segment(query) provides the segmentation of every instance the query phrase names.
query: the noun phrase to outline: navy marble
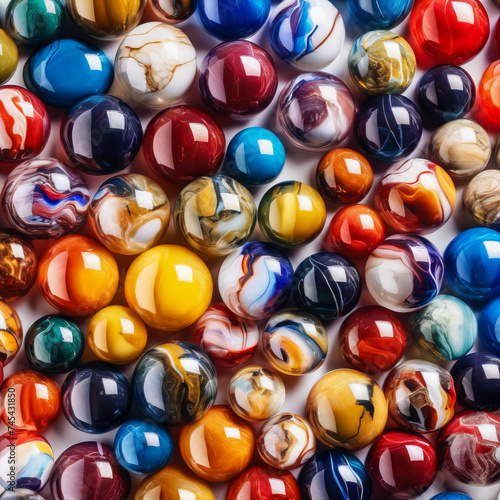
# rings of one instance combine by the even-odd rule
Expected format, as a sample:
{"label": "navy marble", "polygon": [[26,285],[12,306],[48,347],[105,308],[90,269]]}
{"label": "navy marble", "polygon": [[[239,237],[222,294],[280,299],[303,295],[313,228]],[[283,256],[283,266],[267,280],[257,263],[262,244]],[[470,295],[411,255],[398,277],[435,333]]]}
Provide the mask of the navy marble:
{"label": "navy marble", "polygon": [[364,31],[379,30],[386,30],[398,25],[407,17],[411,10],[413,5],[413,0],[347,0],[347,8],[351,17]]}

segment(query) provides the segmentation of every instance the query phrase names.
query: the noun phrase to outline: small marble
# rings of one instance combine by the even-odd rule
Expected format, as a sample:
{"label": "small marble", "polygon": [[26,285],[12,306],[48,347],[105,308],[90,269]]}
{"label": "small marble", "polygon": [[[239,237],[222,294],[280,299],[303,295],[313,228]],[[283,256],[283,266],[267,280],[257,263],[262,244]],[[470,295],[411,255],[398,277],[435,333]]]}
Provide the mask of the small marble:
{"label": "small marble", "polygon": [[477,174],[469,183],[463,193],[463,207],[466,214],[474,224],[497,230],[500,229],[500,213],[499,209],[500,197],[500,170],[486,170]]}
{"label": "small marble", "polygon": [[[4,302],[0,302],[0,365],[2,368],[8,365],[14,358],[17,354],[23,341],[23,329],[21,321],[16,311],[10,306]],[[0,379],[3,379],[3,369],[0,369]]]}
{"label": "small marble", "polygon": [[484,348],[497,356],[500,356],[500,297],[497,297],[488,302],[485,306],[482,307],[480,315],[478,319],[478,324],[479,338]]}
{"label": "small marble", "polygon": [[0,84],[4,84],[9,81],[15,72],[18,64],[18,49],[13,39],[2,29],[0,29]]}
{"label": "small marble", "polygon": [[157,18],[162,21],[171,24],[176,24],[186,20],[195,12],[195,2],[192,0],[148,0],[149,5]]}
{"label": "small marble", "polygon": [[349,0],[346,2],[348,11],[352,19],[365,31],[376,29],[388,29],[398,25],[408,16],[414,4],[413,0]]}

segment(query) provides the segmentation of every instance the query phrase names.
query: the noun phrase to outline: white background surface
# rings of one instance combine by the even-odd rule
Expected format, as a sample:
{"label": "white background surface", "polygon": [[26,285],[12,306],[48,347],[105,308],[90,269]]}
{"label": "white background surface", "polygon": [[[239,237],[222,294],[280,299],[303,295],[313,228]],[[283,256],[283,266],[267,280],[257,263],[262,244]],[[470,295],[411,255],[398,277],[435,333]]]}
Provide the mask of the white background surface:
{"label": "white background surface", "polygon": [[[284,377],[288,395],[282,411],[291,411],[305,415],[305,403],[309,390],[322,375],[330,370],[347,366],[340,357],[337,336],[342,319],[326,324],[329,335],[330,347],[326,362],[317,372],[301,378]],[[280,77],[278,92],[271,106],[263,113],[250,121],[242,122],[219,121],[225,130],[227,142],[241,129],[248,126],[264,126],[279,134],[274,125],[275,111],[277,97],[284,84],[298,72],[276,58],[269,48],[266,26],[250,39],[269,50],[275,61]],[[57,422],[43,434],[53,446],[56,457],[69,446],[78,442],[98,440],[112,447],[115,431],[97,436],[83,433],[73,428],[61,413]],[[298,150],[284,140],[287,154],[286,166],[277,182],[288,179],[301,180],[314,186],[315,167],[322,155]],[[334,3],[343,15],[346,26],[347,38],[338,58],[326,70],[341,78],[348,84],[358,105],[364,98],[355,88],[349,78],[347,68],[347,57],[352,44],[363,32],[351,22],[343,0],[335,0]],[[466,219],[461,206],[461,194],[465,183],[460,181],[457,185],[457,206],[451,220],[442,228],[428,236],[442,252],[450,240],[459,232],[472,226]],[[19,312],[25,332],[35,320],[43,315],[56,312],[44,301],[36,285],[25,298],[11,304]],[[483,488],[467,487],[439,474],[431,489],[419,498],[428,499],[438,492],[452,490],[466,492],[475,500],[496,500],[500,485]],[[206,52],[218,42],[204,31],[194,16],[178,26],[187,33],[197,50],[199,66]],[[482,53],[464,67],[472,75],[477,87],[481,76],[487,65],[500,57],[493,34]],[[52,121],[51,140],[42,155],[65,159],[59,141],[59,125],[64,112],[53,108],[48,108]],[[148,168],[141,153],[128,171],[139,171],[156,179],[168,193],[172,207],[180,188],[155,177]],[[304,248],[289,253],[294,268],[307,256],[322,249],[325,231],[317,240]],[[118,258],[121,279],[118,292],[113,303],[126,305],[123,294],[123,282],[127,268],[133,258]],[[236,369],[219,371],[219,392],[216,403],[227,403],[226,390],[227,382]],[[171,336],[151,334],[148,346],[153,346],[168,338],[191,340],[191,328]],[[30,368],[26,360],[23,348],[16,358],[5,370],[6,377],[19,369]],[[484,3],[490,15],[492,33],[500,13],[500,8],[491,0],[485,0]],[[9,83],[23,85],[22,71],[28,52],[21,52],[19,65],[14,77]],[[426,157],[427,145],[430,133],[426,130],[418,148],[411,157]],[[214,279],[214,301],[219,300],[216,284],[218,268],[222,259],[211,259],[209,263]],[[104,49],[109,58],[113,61],[119,42],[107,43],[92,41]],[[197,105],[203,105],[196,84],[184,102]],[[86,177],[92,196],[106,177]],[[86,38],[67,20],[65,37]],[[218,500],[225,499],[226,484],[212,485]],[[175,449],[173,463],[181,463],[182,459],[177,451],[178,430],[172,429]],[[413,100],[417,81],[422,73],[420,67],[411,86],[405,95]],[[171,223],[164,242],[180,242]],[[136,109],[142,119],[144,128],[155,112]],[[374,303],[365,288],[359,306]],[[414,346],[409,345],[406,358],[422,357]],[[407,21],[392,31],[408,36]],[[327,226],[338,206],[328,205]],[[115,82],[110,93],[119,97],[125,98]],[[267,188],[253,190],[257,204]],[[250,362],[266,364],[263,357],[259,351]],[[384,166],[374,166],[375,180],[374,188]],[[130,380],[135,362],[126,366],[124,370]],[[129,418],[142,418],[134,405]],[[84,333],[89,319],[77,319]],[[133,476],[132,499],[140,478]],[[51,498],[48,484],[41,493],[47,499]],[[35,244],[40,256],[47,243]],[[371,204],[373,197],[373,189],[363,203]],[[263,239],[257,227],[252,239]],[[493,146],[498,133],[492,130],[490,136]],[[142,22],[154,19],[147,10]],[[354,147],[353,140],[351,136],[344,145]],[[364,262],[357,261],[359,271],[363,272]],[[0,173],[2,186],[8,172]],[[61,386],[65,376],[55,378]],[[477,117],[477,105],[470,116]],[[0,434],[7,428],[0,422]],[[357,454],[363,459],[367,449]],[[92,359],[86,352],[84,360]],[[254,462],[260,463],[255,452]],[[1,213],[1,225],[6,226]],[[83,231],[89,234],[87,224]],[[489,168],[495,168],[492,162]]]}

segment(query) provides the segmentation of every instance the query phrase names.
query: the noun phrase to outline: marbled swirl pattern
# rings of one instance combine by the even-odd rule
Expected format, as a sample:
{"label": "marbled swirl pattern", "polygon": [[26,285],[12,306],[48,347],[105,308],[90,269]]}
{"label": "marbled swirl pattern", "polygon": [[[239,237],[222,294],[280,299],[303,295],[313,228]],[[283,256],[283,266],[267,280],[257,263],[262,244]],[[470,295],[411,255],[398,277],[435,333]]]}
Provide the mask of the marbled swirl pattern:
{"label": "marbled swirl pattern", "polygon": [[478,225],[490,228],[497,230],[500,229],[500,170],[486,170],[476,175],[470,182],[463,193],[463,206],[466,214],[472,222]]}
{"label": "marbled swirl pattern", "polygon": [[[4,302],[0,302],[0,362],[3,368],[8,365],[16,355],[23,341],[23,329],[21,321],[16,311],[10,306]],[[0,379],[2,379],[1,373],[0,375]]]}

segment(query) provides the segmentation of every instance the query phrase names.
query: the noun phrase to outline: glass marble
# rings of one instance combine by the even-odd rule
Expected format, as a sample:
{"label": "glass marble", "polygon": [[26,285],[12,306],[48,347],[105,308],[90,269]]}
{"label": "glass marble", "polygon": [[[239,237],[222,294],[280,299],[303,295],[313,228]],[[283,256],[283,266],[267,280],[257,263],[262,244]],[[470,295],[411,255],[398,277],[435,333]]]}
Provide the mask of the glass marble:
{"label": "glass marble", "polygon": [[5,84],[13,75],[17,67],[19,58],[17,46],[12,38],[2,29],[0,29],[0,84]]}
{"label": "glass marble", "polygon": [[365,269],[365,283],[373,299],[380,305],[396,312],[406,313],[419,309],[427,304],[439,294],[443,280],[445,268],[442,257],[436,247],[428,240],[420,236],[400,235],[394,235],[387,238],[367,259]]}
{"label": "glass marble", "polygon": [[326,330],[322,323],[313,315],[297,309],[288,309],[279,312],[271,317],[264,328],[262,335],[262,349],[267,360],[273,368],[287,375],[298,376],[313,372],[323,365],[328,351],[328,339]]}
{"label": "glass marble", "polygon": [[130,308],[119,305],[115,305],[106,307],[97,312],[92,318],[87,328],[86,340],[91,351],[102,361],[113,364],[120,365],[128,363],[138,358],[142,353],[146,345],[148,338],[146,326],[139,316]]}
{"label": "glass marble", "polygon": [[24,430],[38,432],[42,432],[54,423],[60,412],[61,400],[59,387],[52,379],[42,373],[26,370],[20,370],[6,378],[1,386],[0,397],[0,415],[5,425],[15,430]]}
{"label": "glass marble", "polygon": [[256,444],[257,450],[262,460],[272,467],[279,469],[288,470],[296,468],[301,466],[305,463],[314,455],[316,448],[316,439],[312,428],[307,420],[299,415],[292,413],[280,413],[267,421],[261,427],[256,437]]}
{"label": "glass marble", "polygon": [[[71,39],[61,39],[39,49],[30,56],[24,67],[23,78],[27,88],[41,99],[47,105],[63,108],[69,108],[82,99],[90,95],[107,93],[113,82],[113,67],[103,51],[89,43]],[[63,72],[65,78],[60,78]]]}
{"label": "glass marble", "polygon": [[26,239],[11,230],[0,230],[0,300],[6,302],[14,301],[24,296],[30,291],[34,284],[36,277],[38,262],[38,258],[34,248]]}
{"label": "glass marble", "polygon": [[60,140],[65,152],[71,163],[83,172],[92,175],[108,175],[122,170],[129,166],[140,150],[143,135],[141,123],[135,111],[126,103],[120,99],[109,95],[93,95],[80,101],[70,109],[63,119],[60,131]]}
{"label": "glass marble", "polygon": [[31,490],[27,489],[16,489],[14,490],[9,490],[5,492],[0,496],[2,500],[45,500],[39,494]]}
{"label": "glass marble", "polygon": [[340,351],[345,361],[356,369],[369,374],[376,374],[392,369],[401,359],[405,352],[407,344],[406,332],[402,323],[390,310],[377,306],[368,306],[357,309],[348,316],[342,324],[339,333]]}
{"label": "glass marble", "polygon": [[453,292],[465,301],[474,303],[487,301],[500,295],[500,234],[492,229],[480,228],[473,228],[465,231],[456,236],[448,245],[444,253],[444,258],[447,282]]}
{"label": "glass marble", "polygon": [[429,353],[436,359],[440,361],[448,361],[458,359],[468,353],[474,344],[477,337],[478,329],[477,321],[473,311],[466,303],[452,296],[446,295],[439,295],[426,306],[413,314],[411,318],[411,330],[413,339],[422,350]]}
{"label": "glass marble", "polygon": [[72,316],[85,316],[95,313],[110,303],[117,291],[119,279],[119,272],[117,264],[111,253],[99,243],[91,238],[81,235],[71,235],[58,240],[53,243],[47,248],[40,261],[38,272],[38,284],[44,297],[50,305],[64,314]]}
{"label": "glass marble", "polygon": [[362,285],[361,278],[355,266],[351,260],[335,253],[321,252],[312,255],[303,260],[295,270],[293,288],[293,297],[296,305],[310,313],[324,320],[331,320],[345,315],[352,311],[359,301]]}
{"label": "glass marble", "polygon": [[155,16],[162,21],[170,24],[174,24],[182,22],[189,18],[194,13],[195,7],[194,1],[190,0],[148,0],[149,5]]}
{"label": "glass marble", "polygon": [[218,281],[218,286],[221,297],[227,307],[234,313],[246,319],[257,320],[267,318],[275,312],[287,301],[292,289],[293,268],[287,256],[270,244],[256,241],[247,243],[227,257],[223,262],[219,272]]}
{"label": "glass marble", "polygon": [[359,153],[351,149],[343,148],[336,148],[326,153],[319,162],[316,169],[316,182],[317,188],[321,195],[329,201],[333,203],[342,204],[349,204],[359,202],[367,195],[371,188],[373,183],[373,171],[368,161]]}
{"label": "glass marble", "polygon": [[482,307],[478,320],[478,332],[480,341],[483,347],[488,351],[497,356],[500,356],[500,298],[495,298]]}
{"label": "glass marble", "polygon": [[212,298],[213,284],[210,272],[204,261],[192,251],[184,247],[176,245],[159,245],[143,253],[133,261],[126,274],[124,288],[127,305],[136,312],[148,326],[164,331],[176,331],[187,327],[199,319],[209,306]]}
{"label": "glass marble", "polygon": [[46,145],[50,134],[51,126],[50,118],[44,105],[33,93],[21,87],[9,85],[0,86],[0,124],[4,132],[0,138],[0,162],[17,162],[34,158],[42,152]]}
{"label": "glass marble", "polygon": [[251,365],[240,369],[229,381],[227,389],[228,400],[233,411],[240,417],[249,421],[261,421],[269,419],[278,413],[285,401],[286,392],[284,383],[279,375],[267,368],[255,365]]}
{"label": "glass marble", "polygon": [[345,83],[338,78],[330,74],[322,72],[302,73],[288,82],[278,96],[277,121],[287,139],[297,148],[312,151],[327,151],[337,146],[347,138],[351,131],[356,109],[351,93]]}
{"label": "glass marble", "polygon": [[175,203],[173,216],[177,234],[190,246],[198,252],[209,255],[218,256],[228,255],[248,241],[254,230],[257,217],[257,211],[254,199],[251,193],[237,181],[224,175],[217,174],[209,176],[204,176],[193,180],[181,191]]}
{"label": "glass marble", "polygon": [[222,172],[249,187],[261,186],[268,183],[277,178],[282,171],[285,164],[285,149],[279,138],[269,130],[259,127],[249,127],[238,132],[231,140],[228,146]]}
{"label": "glass marble", "polygon": [[447,173],[439,166],[425,159],[415,158],[389,168],[380,180],[375,192],[374,206],[388,225],[399,233],[426,234],[434,231],[445,224],[451,216],[455,207],[456,191],[453,181]]}
{"label": "glass marble", "polygon": [[349,452],[337,450],[328,450],[317,454],[311,458],[301,470],[298,480],[301,490],[302,500],[335,500],[339,499],[352,500],[371,500],[371,486],[370,481],[362,462]]}
{"label": "glass marble", "polygon": [[308,396],[306,406],[308,419],[317,438],[324,444],[329,447],[337,446],[351,450],[357,450],[369,445],[383,432],[387,421],[388,413],[387,404],[383,391],[376,382],[361,372],[349,369],[338,369],[330,372],[323,376],[312,388]]}
{"label": "glass marble", "polygon": [[173,442],[167,430],[160,426],[154,423],[145,421],[135,420],[126,422],[117,431],[114,442],[114,449],[116,457],[122,467],[135,474],[148,474],[157,472],[166,467],[171,457],[173,450]]}
{"label": "glass marble", "polygon": [[256,351],[260,338],[259,328],[256,322],[244,319],[236,315],[223,303],[213,303],[201,317],[196,324],[193,334],[194,343],[205,352],[216,366],[226,368],[234,367],[246,363]]}
{"label": "glass marble", "polygon": [[415,55],[409,43],[401,36],[390,31],[377,30],[367,32],[355,41],[348,56],[348,66],[350,75],[353,82],[361,91],[368,95],[391,94],[401,94],[408,88],[412,81],[416,70],[416,60]]}
{"label": "glass marble", "polygon": [[31,366],[35,370],[52,374],[66,373],[77,367],[83,354],[85,345],[85,339],[79,327],[73,322],[61,316],[49,315],[38,319],[31,325],[26,334],[24,345],[26,357]]}
{"label": "glass marble", "polygon": [[115,75],[127,97],[135,103],[145,107],[163,109],[174,104],[183,98],[190,90],[194,82],[197,70],[196,57],[196,51],[186,34],[179,29],[165,23],[150,22],[139,25],[135,28],[124,38],[117,51],[115,61]]}
{"label": "glass marble", "polygon": [[434,496],[429,500],[474,500],[470,497],[462,493],[456,492],[445,492]]}
{"label": "glass marble", "polygon": [[19,47],[39,47],[61,37],[65,19],[65,10],[60,0],[9,0],[5,11],[4,20],[5,29]]}
{"label": "glass marble", "polygon": [[287,0],[280,3],[273,13],[269,25],[269,37],[271,46],[276,55],[284,61],[298,69],[306,71],[314,71],[323,69],[335,60],[341,51],[345,38],[345,28],[342,16],[335,6],[327,0]]}
{"label": "glass marble", "polygon": [[42,158],[24,161],[11,171],[5,182],[1,196],[4,215],[12,227],[27,237],[35,239],[56,239],[76,231],[82,226],[85,220],[90,202],[90,193],[85,180],[77,170],[52,158]]}
{"label": "glass marble", "polygon": [[464,212],[474,224],[479,225],[497,230],[500,229],[500,214],[498,210],[498,190],[500,186],[500,171],[496,170],[486,170],[477,174],[469,183],[463,193],[463,204]]}
{"label": "glass marble", "polygon": [[201,419],[210,409],[215,401],[217,393],[217,376],[215,368],[208,356],[195,345],[187,342],[171,341],[152,348],[144,354],[137,364],[133,376],[134,399],[145,416],[157,422],[168,426],[175,426],[189,424]]}
{"label": "glass marble", "polygon": [[270,188],[263,196],[259,204],[258,214],[259,226],[263,234],[272,242],[280,246],[293,248],[306,245],[315,239],[323,229],[326,219],[326,209],[324,201],[318,192],[308,184],[296,181],[284,181]]}
{"label": "glass marble", "polygon": [[413,0],[399,0],[395,1],[387,0],[372,0],[368,1],[360,0],[347,0],[347,6],[348,12],[355,23],[365,31],[377,29],[388,29],[396,26],[402,22],[409,14],[413,6]]}
{"label": "glass marble", "polygon": [[270,55],[263,49],[254,43],[244,40],[221,43],[210,50],[204,59],[200,68],[199,89],[205,105],[212,111],[233,119],[246,119],[258,114],[268,107],[275,95],[278,81],[275,65]]}
{"label": "glass marble", "polygon": [[100,442],[83,442],[70,447],[63,452],[56,461],[50,480],[50,488],[53,500],[66,500],[70,498],[74,500],[126,500],[130,490],[130,475],[119,464],[112,450]]}
{"label": "glass marble", "polygon": [[404,96],[387,94],[374,97],[364,102],[359,108],[354,120],[353,128],[355,140],[363,153],[376,160],[383,162],[394,162],[411,154],[418,145],[422,135],[423,127],[422,120],[414,103]]}
{"label": "glass marble", "polygon": [[435,478],[440,463],[433,445],[425,438],[410,432],[392,431],[384,434],[378,439],[370,450],[366,459],[366,469],[371,480],[374,492],[374,499],[378,493],[382,498],[401,499],[411,499],[423,493],[429,489]]}
{"label": "glass marble", "polygon": [[23,340],[23,329],[21,321],[16,311],[10,306],[4,302],[0,302],[0,366],[5,367],[12,361],[18,352]]}
{"label": "glass marble", "polygon": [[181,105],[172,107],[160,112],[149,122],[144,135],[143,150],[147,163],[153,172],[169,180],[179,182],[189,182],[199,176],[214,174],[219,168],[223,161],[226,142],[224,132],[216,120],[203,110],[194,106]]}
{"label": "glass marble", "polygon": [[484,116],[497,127],[498,127],[500,120],[499,92],[500,60],[497,60],[489,65],[484,72],[479,83],[478,90],[478,100],[481,111]]}
{"label": "glass marble", "polygon": [[435,63],[447,63],[461,65],[475,57],[484,47],[489,36],[490,26],[487,12],[479,0],[416,0],[410,16],[410,32],[416,46],[431,60]]}
{"label": "glass marble", "polygon": [[435,126],[436,123],[442,123],[461,118],[469,112],[474,104],[476,96],[476,90],[474,82],[468,72],[461,67],[449,64],[440,64],[432,67],[425,72],[418,83],[416,94],[419,106],[422,112],[429,121]]}
{"label": "glass marble", "polygon": [[205,416],[196,422],[183,426],[180,431],[179,442],[180,451],[185,462],[197,475],[206,480],[214,482],[228,481],[242,472],[249,464],[253,456],[255,438],[251,426],[233,412],[229,406],[223,405],[216,405]]}
{"label": "glass marble", "polygon": [[325,241],[326,248],[330,251],[354,258],[362,258],[366,257],[377,247],[381,244],[385,237],[385,227],[382,219],[378,213],[366,205],[357,204],[344,207],[337,211],[332,219],[328,229]]}

